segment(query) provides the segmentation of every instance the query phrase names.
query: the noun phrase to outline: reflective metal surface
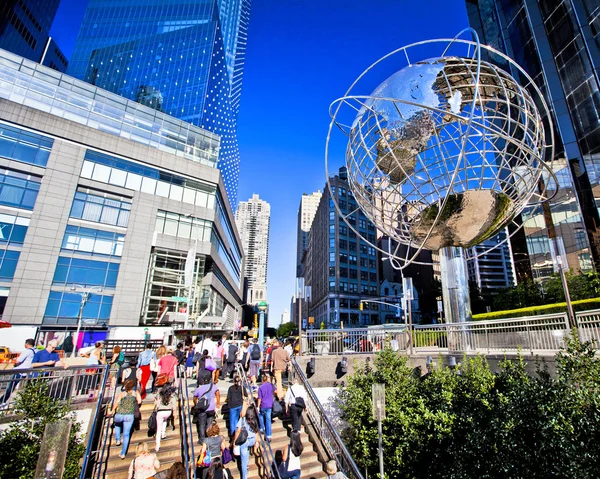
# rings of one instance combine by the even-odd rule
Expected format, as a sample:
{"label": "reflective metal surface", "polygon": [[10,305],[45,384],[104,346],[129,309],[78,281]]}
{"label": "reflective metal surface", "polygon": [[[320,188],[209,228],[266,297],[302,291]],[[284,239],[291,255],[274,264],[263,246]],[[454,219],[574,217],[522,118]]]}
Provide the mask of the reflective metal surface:
{"label": "reflective metal surface", "polygon": [[[403,245],[409,245],[406,257],[401,257],[397,250],[390,255],[404,267],[416,258],[421,249],[437,250],[446,247],[470,247],[490,238],[509,223],[529,203],[547,200],[546,190],[537,188],[541,178],[555,180],[544,160],[553,158],[553,133],[544,129],[542,117],[548,114],[543,97],[531,79],[514,61],[489,47],[480,45],[474,32],[474,40],[432,40],[403,47],[378,60],[357,79],[345,95],[331,105],[332,126],[337,126],[348,138],[345,159],[350,187],[360,208],[382,233]],[[402,67],[368,95],[359,90],[379,64],[393,58],[395,68]],[[519,75],[519,80],[532,90],[532,94],[506,71],[480,58],[483,48],[490,54],[503,56]],[[439,45],[440,56],[424,57],[422,48],[426,44],[429,55]],[[328,158],[332,132],[330,128],[326,154]]]}
{"label": "reflective metal surface", "polygon": [[439,251],[443,301],[446,323],[462,323],[471,320],[471,311],[469,293],[467,265],[466,263],[465,250],[459,247],[446,246]]}

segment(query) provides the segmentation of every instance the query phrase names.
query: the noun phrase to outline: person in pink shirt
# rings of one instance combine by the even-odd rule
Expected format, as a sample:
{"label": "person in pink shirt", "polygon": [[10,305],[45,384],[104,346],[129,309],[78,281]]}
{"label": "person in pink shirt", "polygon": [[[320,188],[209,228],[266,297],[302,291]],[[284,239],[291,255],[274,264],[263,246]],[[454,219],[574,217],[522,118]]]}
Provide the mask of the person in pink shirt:
{"label": "person in pink shirt", "polygon": [[128,479],[146,479],[153,478],[160,467],[160,463],[155,454],[149,452],[147,444],[141,442],[137,444],[136,458],[131,462],[128,473]]}
{"label": "person in pink shirt", "polygon": [[176,367],[178,363],[178,359],[173,355],[173,349],[169,347],[168,353],[159,359],[158,363],[159,369],[159,375],[168,374],[169,378],[169,382],[175,378],[175,373]]}

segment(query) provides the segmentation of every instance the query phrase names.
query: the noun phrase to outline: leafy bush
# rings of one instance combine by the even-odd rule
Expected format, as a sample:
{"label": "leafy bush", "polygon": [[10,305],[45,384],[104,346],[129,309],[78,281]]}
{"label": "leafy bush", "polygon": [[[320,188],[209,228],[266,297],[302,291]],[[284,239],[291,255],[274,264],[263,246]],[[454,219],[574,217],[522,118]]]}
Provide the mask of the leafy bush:
{"label": "leafy bush", "polygon": [[[503,311],[497,311],[489,313],[477,314],[472,316],[472,320],[481,320],[504,319],[519,317],[540,315],[566,312],[567,306],[566,302],[559,303],[535,306]],[[600,298],[593,298],[575,301],[571,301],[574,311],[585,311],[600,308]]]}
{"label": "leafy bush", "polygon": [[375,477],[378,470],[378,449],[377,424],[372,419],[371,384],[384,382],[386,389],[386,418],[383,422],[383,447],[386,478],[395,479],[537,479],[560,478],[584,479],[600,476],[600,450],[597,446],[600,439],[600,361],[591,343],[581,344],[575,335],[566,340],[566,349],[557,355],[557,377],[553,378],[540,363],[534,377],[527,374],[523,359],[502,362],[499,374],[492,373],[483,357],[464,358],[456,372],[439,366],[420,379],[408,366],[406,358],[386,349],[376,356],[373,369],[367,364],[356,371],[338,397],[341,418],[348,426],[341,432],[345,443],[361,470]]}
{"label": "leafy bush", "polygon": [[[0,479],[26,479],[33,478],[41,446],[42,439],[46,424],[68,417],[72,415],[68,405],[49,397],[49,387],[46,381],[39,380],[28,383],[26,387],[17,393],[15,401],[15,410],[23,415],[21,419],[13,423],[4,431],[0,432]],[[85,452],[85,447],[78,437],[81,427],[77,421],[73,420],[71,428],[63,479],[75,479],[79,477],[81,470],[80,461]]]}

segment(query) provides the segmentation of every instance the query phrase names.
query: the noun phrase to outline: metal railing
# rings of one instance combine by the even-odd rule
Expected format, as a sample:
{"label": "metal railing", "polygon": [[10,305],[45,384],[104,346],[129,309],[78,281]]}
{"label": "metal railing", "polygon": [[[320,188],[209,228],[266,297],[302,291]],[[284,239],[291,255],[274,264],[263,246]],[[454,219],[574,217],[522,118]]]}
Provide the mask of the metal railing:
{"label": "metal railing", "polygon": [[196,467],[194,445],[193,426],[190,411],[190,403],[189,390],[185,370],[185,366],[180,365],[178,369],[179,378],[178,397],[180,418],[180,430],[182,454],[183,463],[186,470],[186,475],[187,479],[196,479]]}
{"label": "metal railing", "polygon": [[[113,408],[116,395],[116,389],[117,385],[115,381],[115,390],[109,391],[110,401],[103,404],[102,400],[99,401],[93,419],[94,425],[90,435],[88,447],[85,454],[86,458],[81,473],[80,479],[84,479],[90,477],[98,479],[102,477],[104,470],[106,466],[105,461],[105,453],[108,460],[107,447],[110,447],[110,441],[112,434],[111,423],[111,419],[106,417],[106,411]],[[97,442],[98,446],[93,452],[91,450],[95,435],[94,432],[98,423],[102,423],[102,430]],[[93,468],[92,473],[88,475],[86,469],[88,468],[86,462],[93,458]],[[107,378],[109,371],[107,368]]]}
{"label": "metal railing", "polygon": [[359,469],[343,442],[336,429],[331,422],[309,383],[309,382],[295,358],[291,358],[291,369],[292,379],[299,379],[307,393],[306,410],[305,410],[316,431],[318,431],[319,437],[326,449],[330,458],[335,459],[338,465],[338,469],[344,473],[349,479],[364,479]]}
{"label": "metal railing", "polygon": [[[393,350],[406,351],[412,341],[414,352],[427,352],[446,351],[450,352],[465,351],[487,352],[498,351],[524,350],[532,353],[545,351],[554,352],[564,346],[564,340],[571,330],[566,313],[527,317],[460,323],[451,323],[432,325],[415,325],[411,336],[406,326],[337,329],[333,330],[308,330],[302,340],[303,353],[319,355],[326,354],[363,354],[375,352],[389,345]],[[600,310],[577,313],[578,333],[582,340],[595,339],[600,345]]]}
{"label": "metal railing", "polygon": [[75,404],[82,404],[88,402],[95,402],[102,398],[108,372],[108,366],[100,365],[98,366],[72,366],[65,368],[59,366],[52,368],[44,368],[0,370],[0,403],[2,403],[2,411],[4,416],[9,416],[14,413],[15,400],[18,393],[30,384],[42,381],[48,385],[48,397]]}
{"label": "metal railing", "polygon": [[[269,441],[266,440],[265,431],[260,430],[257,436],[262,454],[263,466],[263,473],[262,477],[268,479],[280,479],[279,471],[275,463],[274,455]],[[249,398],[251,403],[255,408],[258,416],[259,411],[252,392],[252,386],[239,362],[235,363],[236,373],[240,376],[242,383],[242,390],[246,392]]]}

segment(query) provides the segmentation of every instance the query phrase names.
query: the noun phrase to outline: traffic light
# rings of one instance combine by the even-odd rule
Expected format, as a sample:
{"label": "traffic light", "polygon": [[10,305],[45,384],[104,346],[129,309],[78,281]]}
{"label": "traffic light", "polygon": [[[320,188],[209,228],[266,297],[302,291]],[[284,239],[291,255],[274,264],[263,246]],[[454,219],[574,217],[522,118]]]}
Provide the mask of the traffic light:
{"label": "traffic light", "polygon": [[359,304],[359,310],[362,311],[363,311],[363,304],[362,300]]}

